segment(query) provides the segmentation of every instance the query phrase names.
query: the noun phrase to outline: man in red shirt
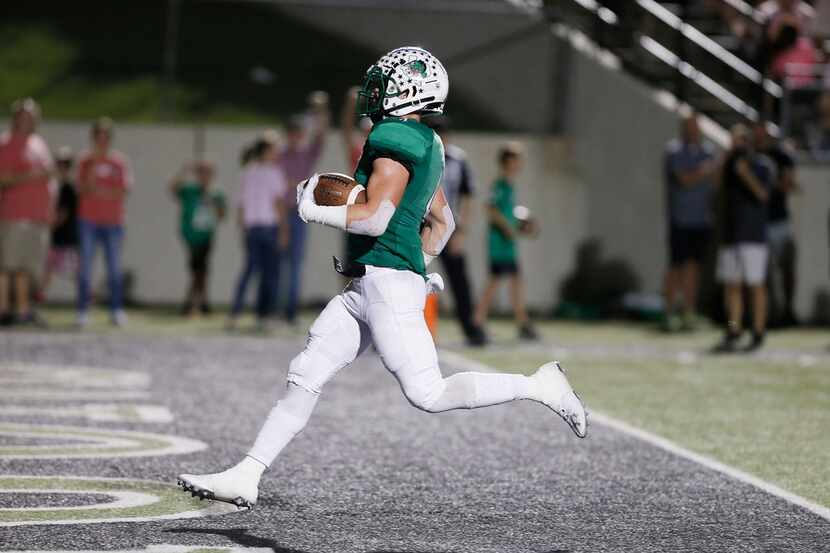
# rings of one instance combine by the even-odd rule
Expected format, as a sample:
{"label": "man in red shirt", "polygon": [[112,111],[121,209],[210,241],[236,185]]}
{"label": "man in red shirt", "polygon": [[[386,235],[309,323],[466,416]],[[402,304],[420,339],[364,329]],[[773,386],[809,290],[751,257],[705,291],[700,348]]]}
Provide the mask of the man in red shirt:
{"label": "man in red shirt", "polygon": [[111,322],[119,327],[127,322],[122,306],[122,279],[120,263],[120,256],[123,233],[124,201],[132,182],[128,159],[121,153],[111,149],[113,126],[112,119],[104,117],[95,121],[91,130],[92,149],[81,157],[78,166],[78,186],[79,198],[78,221],[80,264],[78,279],[78,325],[84,327],[88,322],[88,309],[90,298],[90,279],[96,244],[101,242],[105,256],[110,294]]}
{"label": "man in red shirt", "polygon": [[[35,131],[40,115],[40,109],[32,98],[17,100],[12,106],[12,122],[10,131],[0,135],[0,321],[6,324],[17,322],[38,322],[29,302],[31,290],[35,287],[44,267],[49,245],[49,225],[52,218],[53,202],[53,188],[50,184],[53,167],[51,154],[45,142]],[[15,313],[11,314],[9,302],[10,287],[14,289]]]}

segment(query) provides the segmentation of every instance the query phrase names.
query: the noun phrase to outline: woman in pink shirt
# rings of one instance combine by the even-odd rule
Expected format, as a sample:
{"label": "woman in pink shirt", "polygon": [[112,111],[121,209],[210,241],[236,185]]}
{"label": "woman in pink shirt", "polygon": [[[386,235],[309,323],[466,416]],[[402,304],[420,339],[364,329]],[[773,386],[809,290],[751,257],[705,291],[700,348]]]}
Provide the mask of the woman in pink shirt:
{"label": "woman in pink shirt", "polygon": [[90,301],[90,280],[96,244],[100,243],[104,250],[110,295],[111,322],[119,327],[127,322],[122,306],[122,279],[120,259],[123,236],[124,202],[132,182],[132,177],[127,157],[111,148],[113,128],[112,119],[104,117],[96,120],[91,129],[92,149],[83,155],[78,163],[78,192],[79,196],[78,225],[80,264],[78,277],[77,320],[79,327],[88,325],[88,309]]}
{"label": "woman in pink shirt", "polygon": [[236,201],[239,225],[243,231],[246,254],[245,264],[238,280],[227,328],[233,329],[244,305],[245,293],[251,277],[256,273],[260,274],[259,289],[256,311],[260,326],[264,326],[275,311],[279,272],[279,251],[288,246],[290,228],[286,221],[286,206],[284,202],[286,180],[283,172],[278,165],[279,153],[275,139],[269,135],[265,135],[256,142],[252,161],[244,166],[240,180],[240,187]]}

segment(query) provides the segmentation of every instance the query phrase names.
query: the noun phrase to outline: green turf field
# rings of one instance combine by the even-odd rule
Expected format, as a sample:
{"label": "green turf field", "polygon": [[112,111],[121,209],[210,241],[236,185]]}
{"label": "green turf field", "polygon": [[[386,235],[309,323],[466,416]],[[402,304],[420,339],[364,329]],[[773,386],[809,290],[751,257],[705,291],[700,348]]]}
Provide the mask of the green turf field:
{"label": "green turf field", "polygon": [[[480,362],[499,369],[528,373],[540,364],[555,358],[564,362],[573,383],[591,408],[666,438],[682,446],[755,475],[823,505],[830,505],[830,334],[823,330],[807,329],[772,333],[765,349],[760,354],[717,356],[706,354],[706,349],[718,340],[718,330],[711,328],[691,334],[664,334],[646,324],[546,322],[538,325],[545,340],[539,345],[516,342],[513,326],[505,322],[494,322],[489,329],[495,344],[485,350],[462,347],[456,323],[445,319],[440,326],[442,344]],[[104,311],[95,312],[88,332],[119,333],[167,336],[212,336],[225,334],[223,314],[188,321],[168,310],[132,311],[127,329],[110,328]],[[243,320],[237,333],[246,336],[302,336],[315,314],[307,311],[295,328],[283,325],[265,333],[254,330],[252,320]],[[73,312],[69,309],[51,309],[44,312],[53,332],[73,331]]]}
{"label": "green turf field", "polygon": [[542,326],[546,341],[556,345],[546,350],[516,345],[499,350],[466,350],[465,355],[496,368],[525,372],[557,356],[566,363],[572,383],[592,408],[668,439],[680,445],[750,473],[825,506],[830,506],[830,357],[827,349],[830,337],[826,331],[804,330],[773,333],[764,352],[754,355],[709,355],[704,351],[719,338],[715,329],[688,335],[662,335],[648,326],[615,324],[552,324]]}

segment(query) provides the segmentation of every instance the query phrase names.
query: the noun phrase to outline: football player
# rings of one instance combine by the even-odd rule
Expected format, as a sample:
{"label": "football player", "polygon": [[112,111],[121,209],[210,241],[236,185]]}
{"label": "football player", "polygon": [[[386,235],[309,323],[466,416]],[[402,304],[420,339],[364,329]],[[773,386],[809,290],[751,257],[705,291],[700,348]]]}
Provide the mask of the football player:
{"label": "football player", "polygon": [[252,448],[240,463],[223,472],[205,475],[180,474],[179,485],[193,494],[250,508],[257,500],[259,479],[285,446],[304,428],[327,381],[373,344],[385,366],[398,381],[407,400],[417,408],[433,413],[457,409],[473,409],[526,398],[543,404],[561,416],[580,439],[587,434],[587,412],[556,361],[544,365],[531,375],[461,372],[445,378],[440,371],[436,349],[423,317],[425,298],[430,291],[444,289],[440,276],[426,274],[426,266],[442,251],[454,229],[454,219],[440,184],[444,162],[444,149],[439,136],[421,122],[421,117],[442,113],[449,86],[447,74],[441,62],[423,48],[405,47],[390,51],[368,70],[359,98],[358,110],[375,121],[355,172],[355,180],[366,188],[367,202],[340,206],[320,206],[313,201],[317,178],[316,174],[297,186],[299,215],[305,222],[328,225],[350,233],[346,259],[335,264],[338,271],[353,279],[344,291],[330,301],[311,327],[305,349],[290,362],[285,393],[271,410]]}

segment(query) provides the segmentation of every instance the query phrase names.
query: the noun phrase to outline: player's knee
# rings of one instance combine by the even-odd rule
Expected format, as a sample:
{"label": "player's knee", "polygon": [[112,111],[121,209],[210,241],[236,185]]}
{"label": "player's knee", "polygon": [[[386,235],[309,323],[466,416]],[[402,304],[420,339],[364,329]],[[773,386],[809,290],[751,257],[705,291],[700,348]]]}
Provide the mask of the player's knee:
{"label": "player's knee", "polygon": [[332,372],[331,362],[324,357],[313,353],[306,350],[294,357],[290,363],[287,378],[287,382],[313,394],[320,394],[323,387]]}
{"label": "player's knee", "polygon": [[439,401],[446,389],[446,385],[443,379],[432,382],[428,385],[403,384],[402,388],[405,396],[411,405],[423,411],[431,413],[441,412],[442,410],[439,405]]}

